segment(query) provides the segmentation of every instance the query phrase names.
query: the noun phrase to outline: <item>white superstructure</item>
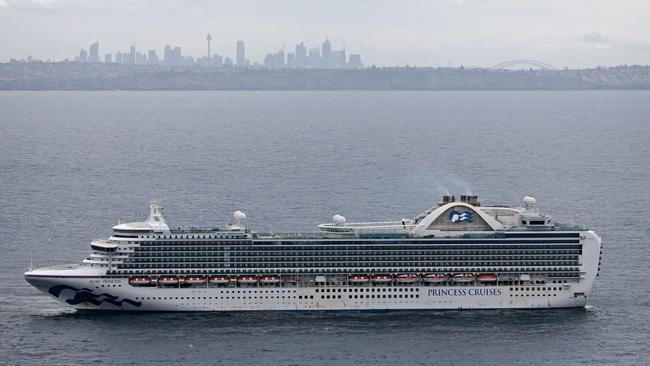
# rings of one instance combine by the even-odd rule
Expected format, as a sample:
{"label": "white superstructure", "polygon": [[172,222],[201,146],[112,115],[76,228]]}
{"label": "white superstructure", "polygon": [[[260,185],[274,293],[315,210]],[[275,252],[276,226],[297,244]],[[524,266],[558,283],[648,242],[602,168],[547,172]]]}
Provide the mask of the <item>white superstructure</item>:
{"label": "white superstructure", "polygon": [[41,268],[25,272],[25,279],[39,290],[76,309],[154,311],[345,310],[538,308],[581,307],[586,304],[599,269],[601,240],[593,231],[557,224],[539,211],[534,198],[524,197],[524,207],[481,206],[476,196],[445,196],[439,204],[413,218],[384,222],[348,223],[344,216],[334,215],[332,223],[320,225],[318,233],[255,233],[245,226],[246,214],[237,210],[233,223],[224,228],[197,228],[170,229],[165,220],[159,202],[152,201],[149,217],[145,221],[115,225],[111,237],[92,241],[90,255],[79,264]]}

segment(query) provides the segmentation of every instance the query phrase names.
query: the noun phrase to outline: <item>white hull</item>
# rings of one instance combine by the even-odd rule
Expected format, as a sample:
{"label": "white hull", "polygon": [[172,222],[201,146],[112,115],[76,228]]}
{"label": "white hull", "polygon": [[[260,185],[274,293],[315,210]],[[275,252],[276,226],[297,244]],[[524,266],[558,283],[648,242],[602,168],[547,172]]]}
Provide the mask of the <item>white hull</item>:
{"label": "white hull", "polygon": [[[129,285],[126,279],[48,278],[32,278],[28,281],[39,289],[67,305],[80,310],[157,311],[340,311],[395,310],[509,309],[584,307],[588,296],[579,290],[580,284],[561,284],[502,286],[418,286],[374,286],[284,287],[233,287],[175,288],[136,287]],[[50,291],[51,287],[61,285],[66,287],[55,296]]]}

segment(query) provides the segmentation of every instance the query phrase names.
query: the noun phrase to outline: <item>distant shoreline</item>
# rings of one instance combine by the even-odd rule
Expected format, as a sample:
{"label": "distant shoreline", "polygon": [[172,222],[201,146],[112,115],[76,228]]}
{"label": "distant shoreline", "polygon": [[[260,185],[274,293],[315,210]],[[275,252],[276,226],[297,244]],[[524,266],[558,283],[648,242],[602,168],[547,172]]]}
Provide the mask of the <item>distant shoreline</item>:
{"label": "distant shoreline", "polygon": [[370,68],[355,70],[323,69],[289,69],[271,70],[249,69],[217,69],[205,66],[177,67],[159,66],[106,64],[53,63],[0,63],[0,90],[29,91],[61,90],[80,91],[234,91],[329,91],[355,90],[360,91],[403,90],[408,91],[471,91],[606,90],[650,90],[650,66],[621,66],[604,68],[552,70],[502,70],[462,68],[416,68],[412,67],[392,68]]}

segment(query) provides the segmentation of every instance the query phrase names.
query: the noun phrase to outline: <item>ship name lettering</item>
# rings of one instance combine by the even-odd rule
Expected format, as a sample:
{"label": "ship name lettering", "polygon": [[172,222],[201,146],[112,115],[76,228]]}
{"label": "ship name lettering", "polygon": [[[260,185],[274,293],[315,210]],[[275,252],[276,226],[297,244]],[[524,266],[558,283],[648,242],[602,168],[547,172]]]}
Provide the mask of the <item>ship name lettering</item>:
{"label": "ship name lettering", "polygon": [[501,289],[495,288],[475,288],[465,289],[451,288],[449,289],[442,288],[438,289],[429,289],[427,293],[429,297],[430,296],[500,296],[502,293]]}

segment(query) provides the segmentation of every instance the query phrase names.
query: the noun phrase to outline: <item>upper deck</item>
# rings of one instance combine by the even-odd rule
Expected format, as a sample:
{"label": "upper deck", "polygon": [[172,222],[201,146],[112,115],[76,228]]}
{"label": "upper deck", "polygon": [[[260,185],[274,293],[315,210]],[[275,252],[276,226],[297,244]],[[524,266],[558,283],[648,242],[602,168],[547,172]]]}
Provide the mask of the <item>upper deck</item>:
{"label": "upper deck", "polygon": [[423,237],[463,237],[481,235],[491,236],[497,232],[522,231],[585,231],[585,228],[557,224],[547,215],[539,211],[535,199],[527,196],[523,198],[524,207],[488,206],[481,206],[477,196],[469,196],[461,195],[457,201],[456,196],[444,196],[442,201],[428,210],[421,213],[413,218],[405,218],[395,221],[347,223],[344,217],[338,215],[334,216],[333,223],[319,225],[320,230],[328,235],[337,236],[362,237],[384,236]]}
{"label": "upper deck", "polygon": [[500,233],[538,231],[587,231],[585,227],[568,226],[554,223],[552,219],[538,210],[536,200],[531,197],[524,197],[524,207],[488,206],[481,205],[477,196],[461,196],[457,199],[453,196],[444,196],[441,202],[412,218],[404,218],[400,220],[376,222],[347,222],[343,216],[335,215],[332,222],[318,225],[319,231],[307,233],[253,232],[245,226],[246,215],[239,211],[235,212],[234,221],[225,227],[201,227],[195,226],[170,229],[162,215],[162,209],[157,201],[152,202],[150,214],[146,221],[115,225],[111,239],[118,241],[128,241],[135,238],[146,239],[242,239],[261,241],[285,240],[352,239],[461,238],[498,238]]}
{"label": "upper deck", "polygon": [[391,221],[347,223],[344,217],[335,214],[331,223],[319,225],[319,231],[308,233],[265,233],[252,231],[245,225],[246,215],[238,211],[226,228],[202,227],[170,228],[162,215],[162,209],[157,201],[152,203],[150,215],[145,221],[115,225],[112,236],[106,240],[96,240],[91,243],[92,252],[75,272],[94,273],[109,275],[227,273],[231,274],[260,273],[304,274],[325,273],[409,273],[448,272],[542,274],[557,278],[580,277],[580,256],[583,250],[583,241],[596,236],[585,229],[558,225],[538,210],[534,199],[529,197],[524,200],[524,207],[482,206],[475,196],[461,196],[459,200],[449,195],[443,201],[414,217]]}

